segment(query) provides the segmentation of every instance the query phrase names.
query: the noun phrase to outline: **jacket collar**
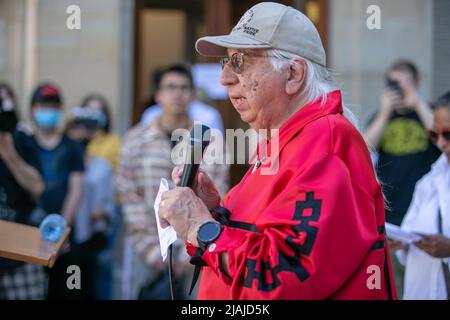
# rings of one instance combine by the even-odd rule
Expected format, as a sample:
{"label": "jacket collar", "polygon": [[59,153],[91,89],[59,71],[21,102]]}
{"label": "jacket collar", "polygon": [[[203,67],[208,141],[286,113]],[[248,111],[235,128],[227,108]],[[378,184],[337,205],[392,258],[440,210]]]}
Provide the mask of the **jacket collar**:
{"label": "jacket collar", "polygon": [[330,114],[342,114],[343,112],[341,94],[338,89],[327,94],[325,98],[321,97],[310,103],[305,105],[283,124],[279,130],[279,146],[280,150],[300,131],[308,124],[313,121]]}
{"label": "jacket collar", "polygon": [[258,160],[266,160],[266,158],[273,158],[274,155],[266,154],[272,150],[272,145],[276,140],[278,143],[278,147],[273,149],[278,151],[278,155],[290,140],[291,141],[306,125],[313,121],[330,114],[342,114],[343,112],[341,94],[338,89],[327,94],[324,98],[321,97],[312,102],[305,105],[299,110],[281,126],[278,132],[278,137],[275,136],[274,139],[266,143],[262,140],[258,147]]}

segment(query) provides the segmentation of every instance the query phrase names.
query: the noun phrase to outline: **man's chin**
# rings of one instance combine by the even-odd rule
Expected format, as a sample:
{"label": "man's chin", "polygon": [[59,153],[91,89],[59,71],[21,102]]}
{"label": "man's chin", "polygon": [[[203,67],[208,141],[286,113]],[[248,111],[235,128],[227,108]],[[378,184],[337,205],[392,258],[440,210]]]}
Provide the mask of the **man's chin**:
{"label": "man's chin", "polygon": [[244,112],[240,113],[239,112],[241,120],[246,123],[251,127],[253,128],[253,126],[255,121],[254,117],[249,116],[249,115]]}

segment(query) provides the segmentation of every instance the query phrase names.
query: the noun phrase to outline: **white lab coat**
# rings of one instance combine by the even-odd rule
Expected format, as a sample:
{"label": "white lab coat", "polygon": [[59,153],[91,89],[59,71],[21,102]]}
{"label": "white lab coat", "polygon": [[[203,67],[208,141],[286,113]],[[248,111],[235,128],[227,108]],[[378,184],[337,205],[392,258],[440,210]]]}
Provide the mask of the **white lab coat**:
{"label": "white lab coat", "polygon": [[[440,208],[442,216],[442,225],[444,237],[450,238],[450,165],[446,155],[442,154],[438,160],[434,163],[430,172],[417,182],[410,207],[402,223],[401,228],[407,231],[418,232],[423,234],[434,235],[438,234],[438,209]],[[434,258],[429,255],[415,246],[410,245],[406,258],[406,263],[403,300],[414,300],[423,299],[430,300],[447,299],[446,287],[441,265],[442,259]]]}

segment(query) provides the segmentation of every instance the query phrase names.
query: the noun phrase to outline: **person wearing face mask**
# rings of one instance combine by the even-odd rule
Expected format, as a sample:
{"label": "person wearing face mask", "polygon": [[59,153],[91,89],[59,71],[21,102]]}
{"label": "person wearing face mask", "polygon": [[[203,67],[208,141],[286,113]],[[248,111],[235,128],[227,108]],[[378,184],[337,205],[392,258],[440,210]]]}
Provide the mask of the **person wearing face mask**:
{"label": "person wearing face mask", "polygon": [[103,119],[96,130],[87,148],[87,153],[92,156],[97,156],[106,159],[111,165],[115,172],[117,168],[121,144],[121,140],[119,136],[111,132],[111,119],[110,108],[106,98],[99,94],[91,94],[82,99],[81,107],[90,110],[99,112],[103,115]]}
{"label": "person wearing face mask", "polygon": [[[109,162],[115,175],[118,165],[121,143],[121,138],[116,134],[112,132],[112,121],[109,103],[103,95],[96,93],[88,95],[81,100],[81,108],[94,112],[98,112],[100,116],[99,125],[94,131],[93,135],[88,144],[86,150],[87,154],[91,157],[103,159]],[[116,255],[116,247],[120,246],[119,241],[122,224],[122,211],[118,195],[116,193],[115,198],[115,214],[112,220],[112,230],[108,237],[108,244],[106,249],[102,251],[99,261],[99,269],[101,269],[101,273],[96,279],[100,294],[99,299],[110,299],[112,296],[113,288],[117,285],[113,285],[114,261],[115,258],[119,259]]]}
{"label": "person wearing face mask", "polygon": [[[100,288],[98,279],[103,277],[100,263],[100,259],[108,245],[108,238],[112,230],[112,223],[115,214],[114,193],[114,180],[112,168],[108,161],[100,157],[90,155],[85,151],[84,156],[85,169],[84,180],[84,192],[74,222],[75,227],[73,251],[78,255],[82,272],[81,284],[82,298],[90,300],[95,299],[103,299]],[[71,112],[71,118],[67,125],[67,135],[72,139],[81,143],[84,150],[88,146],[98,129],[105,123],[104,114],[99,111],[76,107]]]}
{"label": "person wearing face mask", "polygon": [[430,140],[438,147],[442,154],[432,166],[431,171],[418,181],[415,188],[412,202],[401,225],[401,229],[421,235],[421,240],[409,245],[400,246],[406,255],[405,264],[404,293],[404,299],[413,300],[422,299],[441,300],[450,299],[450,274],[449,270],[450,250],[450,91],[437,100],[434,116],[434,125],[429,131]]}
{"label": "person wearing face mask", "polygon": [[16,102],[15,95],[11,87],[6,83],[0,82],[0,101],[1,99],[0,110],[3,112],[2,119],[0,130],[6,131],[20,130],[19,125],[19,119],[16,108]]}
{"label": "person wearing face mask", "polygon": [[[83,173],[84,169],[83,156],[83,150],[79,144],[66,136],[62,130],[63,111],[62,106],[62,98],[58,88],[50,83],[46,83],[36,87],[31,100],[31,112],[35,127],[35,131],[33,139],[34,145],[39,157],[46,189],[40,199],[41,208],[48,214],[55,213],[61,214],[66,220],[68,225],[74,228],[73,223],[83,192]],[[77,296],[77,290],[69,290],[66,285],[66,270],[69,265],[77,264],[76,256],[69,251],[58,258],[53,269],[49,269],[49,280],[48,299],[63,299]],[[73,241],[75,229],[69,236],[69,240]]]}
{"label": "person wearing face mask", "polygon": [[[34,224],[32,220],[33,213],[36,208],[36,200],[44,190],[44,183],[40,173],[40,167],[37,155],[32,146],[30,137],[16,128],[18,120],[13,102],[14,94],[7,84],[0,84],[0,220],[30,225]],[[44,268],[40,266],[8,259],[0,258],[0,300],[16,300],[41,299],[45,299],[46,282]]]}

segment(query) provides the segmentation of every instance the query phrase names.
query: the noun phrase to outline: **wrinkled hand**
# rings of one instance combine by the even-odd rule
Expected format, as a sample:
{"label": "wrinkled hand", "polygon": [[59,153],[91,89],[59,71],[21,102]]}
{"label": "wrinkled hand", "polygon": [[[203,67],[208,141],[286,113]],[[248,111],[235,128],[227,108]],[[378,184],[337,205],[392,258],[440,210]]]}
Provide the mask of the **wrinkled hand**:
{"label": "wrinkled hand", "polygon": [[[209,211],[210,211],[220,205],[220,195],[215,186],[213,182],[209,177],[203,170],[199,169],[197,177],[194,181],[193,189],[195,194],[204,202]],[[175,185],[178,186],[180,185],[183,172],[183,168],[178,166],[173,169],[172,174],[172,179]]]}
{"label": "wrinkled hand", "polygon": [[0,158],[6,162],[12,161],[17,154],[17,152],[15,148],[13,139],[11,134],[9,133],[0,132]]}
{"label": "wrinkled hand", "polygon": [[424,251],[431,256],[437,258],[443,258],[450,257],[450,239],[447,238],[441,235],[433,236],[421,235],[422,239],[419,241],[414,243],[414,245]]}
{"label": "wrinkled hand", "polygon": [[169,191],[164,192],[161,197],[161,203],[158,214],[159,214],[161,227],[166,227],[171,225],[182,239],[187,240],[195,246],[198,246],[197,239],[197,233],[200,225],[207,221],[214,221],[208,209],[202,200],[194,194],[192,189],[185,187],[177,187]]}

